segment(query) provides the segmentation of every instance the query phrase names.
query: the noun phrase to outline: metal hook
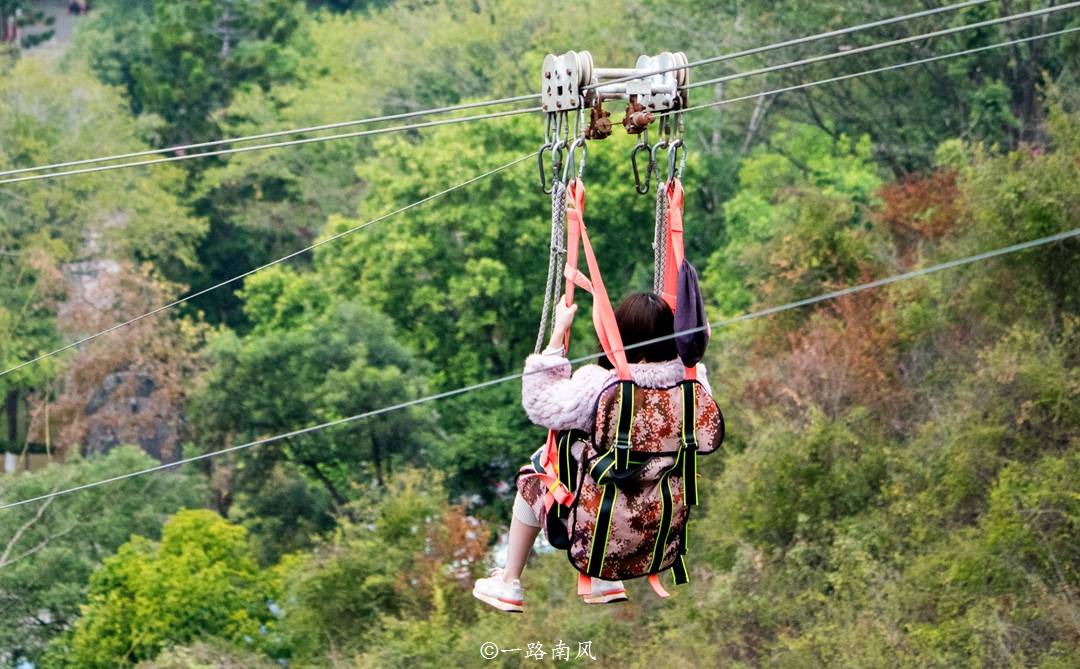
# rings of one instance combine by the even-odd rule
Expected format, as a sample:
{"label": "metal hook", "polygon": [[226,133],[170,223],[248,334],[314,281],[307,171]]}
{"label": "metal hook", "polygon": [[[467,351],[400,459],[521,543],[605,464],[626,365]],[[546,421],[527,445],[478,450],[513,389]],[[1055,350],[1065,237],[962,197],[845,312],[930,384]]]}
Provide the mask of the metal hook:
{"label": "metal hook", "polygon": [[546,176],[546,170],[544,158],[545,151],[550,148],[550,142],[545,142],[539,149],[537,153],[537,157],[539,176],[541,188],[544,194],[550,194],[551,192],[547,185]]}
{"label": "metal hook", "polygon": [[546,168],[544,158],[544,153],[552,147],[553,139],[552,140],[553,114],[548,114],[546,119],[545,136],[545,141],[539,148],[537,154],[538,169],[541,188],[544,194],[550,194],[551,192],[547,185],[546,176]]}
{"label": "metal hook", "polygon": [[[686,156],[685,144],[681,138],[676,138],[670,144],[668,148],[668,184],[672,183],[677,178],[681,178],[682,173],[685,166]],[[676,159],[679,155],[679,148],[683,148],[680,163],[676,171]]]}
{"label": "metal hook", "polygon": [[660,180],[660,173],[657,158],[657,152],[660,150],[668,147],[669,143],[667,139],[661,139],[650,149],[650,157],[649,168],[650,172],[655,172],[657,179]]}
{"label": "metal hook", "polygon": [[553,182],[559,179],[564,169],[566,151],[567,147],[567,143],[561,139],[557,139],[551,147],[552,157],[552,178]]}
{"label": "metal hook", "polygon": [[667,146],[673,134],[669,119],[667,114],[659,114],[659,126],[658,133],[662,140],[660,144]]}
{"label": "metal hook", "polygon": [[565,117],[565,113],[556,114],[554,134],[549,145],[552,156],[551,166],[552,168],[552,182],[560,177],[561,170],[563,163],[563,156],[567,143],[563,136],[563,132],[568,124]]}
{"label": "metal hook", "polygon": [[[638,194],[644,194],[648,193],[651,187],[652,162],[651,157],[651,148],[646,141],[637,143],[631,153],[631,157],[632,169],[635,181],[635,189]],[[646,166],[646,170],[644,184],[642,182],[638,166],[637,155],[643,150],[648,152],[650,156],[649,164]]]}
{"label": "metal hook", "polygon": [[[586,155],[585,116],[584,97],[579,96],[579,106],[574,119],[574,139],[569,144],[565,162],[561,163],[561,175],[562,181],[566,186],[574,169],[573,165],[576,152],[580,146],[582,151],[579,165],[576,172],[578,179],[583,175]],[[560,149],[568,143],[561,142]],[[565,125],[569,126],[568,118]],[[557,178],[556,174],[553,178]]]}
{"label": "metal hook", "polygon": [[582,152],[579,165],[576,174],[577,178],[582,178],[587,152],[585,137],[583,135],[576,138],[569,147],[567,158],[562,170],[562,180],[564,185],[568,185],[570,174],[573,168],[575,152],[580,148]]}

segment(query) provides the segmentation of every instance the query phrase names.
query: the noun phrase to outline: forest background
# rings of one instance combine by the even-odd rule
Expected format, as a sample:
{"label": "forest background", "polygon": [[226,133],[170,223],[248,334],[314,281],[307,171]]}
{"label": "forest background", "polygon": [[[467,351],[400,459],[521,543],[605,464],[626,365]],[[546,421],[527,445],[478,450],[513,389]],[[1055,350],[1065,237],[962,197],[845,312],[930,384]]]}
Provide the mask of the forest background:
{"label": "forest background", "polygon": [[[571,647],[569,664],[617,667],[1080,667],[1080,240],[1063,242],[714,331],[706,364],[729,428],[724,452],[703,460],[702,509],[690,526],[691,583],[663,602],[635,582],[627,605],[588,608],[576,601],[573,573],[560,554],[535,555],[526,573],[527,614],[512,618],[487,609],[468,595],[507,519],[514,470],[545,436],[525,418],[513,383],[0,513],[0,664],[11,667],[174,668],[526,666],[554,662],[556,643]],[[76,349],[0,377],[2,449],[34,464],[31,471],[0,476],[0,502],[13,501],[519,371],[537,333],[546,267],[550,207],[528,162]],[[58,48],[34,2],[2,0],[4,18],[22,4],[26,38],[0,51],[0,170],[533,92],[544,53],[588,48],[601,64],[632,63],[638,54],[684,49],[691,60],[935,6],[936,2],[818,0],[528,3],[505,0],[356,1],[230,0],[98,0],[75,21],[74,39]],[[1080,39],[1071,35],[688,114],[687,251],[700,270],[712,320],[1078,227],[1080,213]],[[536,151],[543,121],[529,116],[0,186],[0,365],[3,369]],[[613,295],[650,287],[653,197],[635,195],[628,157],[633,140],[619,133],[589,149],[589,224]],[[693,91],[698,103],[1079,25],[1074,10]],[[1040,7],[1039,2],[1002,1],[693,71],[696,80]],[[587,319],[578,319],[579,354],[595,350]],[[482,661],[482,643],[520,651]],[[524,659],[528,645],[540,643],[547,657]]]}

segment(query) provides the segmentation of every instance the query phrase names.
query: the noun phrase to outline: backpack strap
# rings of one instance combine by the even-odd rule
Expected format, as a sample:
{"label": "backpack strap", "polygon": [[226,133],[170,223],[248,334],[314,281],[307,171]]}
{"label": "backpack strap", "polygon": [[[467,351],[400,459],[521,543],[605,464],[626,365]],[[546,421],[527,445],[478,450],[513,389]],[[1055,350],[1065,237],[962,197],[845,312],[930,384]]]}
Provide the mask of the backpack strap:
{"label": "backpack strap", "polygon": [[682,467],[684,456],[684,450],[680,449],[673,464],[661,474],[659,483],[661,507],[660,523],[655,539],[649,571],[655,573],[659,572],[666,551],[671,525],[673,513],[673,501],[669,479],[671,474]]}
{"label": "backpack strap", "polygon": [[[568,430],[562,435],[558,445],[558,461],[557,474],[559,482],[573,500],[574,499],[578,473],[578,463],[572,456],[571,450],[572,444],[584,434],[575,430]],[[569,517],[569,504],[560,504],[558,508],[558,517],[564,519]]]}
{"label": "backpack strap", "polygon": [[[665,555],[671,528],[673,503],[669,480],[671,473],[681,470],[684,488],[684,503],[688,506],[698,505],[696,476],[698,443],[696,434],[697,408],[695,383],[686,380],[680,384],[683,408],[680,435],[682,444],[675,461],[660,477],[661,507],[660,526],[658,530],[650,564],[649,583],[658,596],[665,599],[669,594],[660,583],[658,576]],[[670,567],[675,585],[685,584],[689,580],[684,557],[687,550],[687,519],[680,532],[679,551],[675,561]]]}
{"label": "backpack strap", "polygon": [[602,492],[601,504],[595,524],[587,570],[589,576],[600,577],[606,552],[608,538],[610,531],[611,517],[618,492],[616,481],[620,474],[625,476],[629,472],[634,416],[634,382],[622,379],[618,384],[617,410],[618,414],[613,445],[593,463],[589,470],[590,475]]}
{"label": "backpack strap", "polygon": [[635,406],[634,385],[632,381],[619,381],[618,410],[618,420],[616,426],[616,437],[613,447],[615,454],[615,470],[619,473],[625,472],[629,466],[629,455],[631,448]]}
{"label": "backpack strap", "polygon": [[600,578],[602,573],[610,531],[611,520],[618,493],[618,488],[613,482],[602,486],[603,491],[600,506],[595,523],[594,530],[586,572],[588,576]]}
{"label": "backpack strap", "polygon": [[684,381],[681,385],[683,410],[681,436],[682,446],[679,457],[683,460],[683,471],[684,497],[687,505],[692,506],[698,504],[697,479],[697,461],[698,441],[696,433],[697,413],[696,384],[691,381]]}
{"label": "backpack strap", "polygon": [[560,451],[558,433],[553,430],[549,430],[547,442],[541,452],[534,457],[532,461],[535,472],[523,475],[519,478],[539,478],[546,488],[543,499],[545,512],[550,511],[551,507],[556,504],[568,509],[573,503],[575,496],[571,489],[563,480],[563,475],[557,464],[560,460]]}

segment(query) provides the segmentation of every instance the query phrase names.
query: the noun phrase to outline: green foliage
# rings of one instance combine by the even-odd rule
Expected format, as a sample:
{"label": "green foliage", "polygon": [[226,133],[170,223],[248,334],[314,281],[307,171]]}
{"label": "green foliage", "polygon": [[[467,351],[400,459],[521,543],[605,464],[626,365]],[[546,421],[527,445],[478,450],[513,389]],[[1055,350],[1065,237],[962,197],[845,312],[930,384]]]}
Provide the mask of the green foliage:
{"label": "green foliage", "polygon": [[[1022,149],[998,158],[980,153],[969,169],[963,172],[969,205],[966,221],[972,237],[976,235],[982,249],[1003,246],[1075,228],[1080,216],[1080,172],[1076,166],[1076,157],[1080,147],[1080,131],[1075,122],[1075,113],[1071,115],[1059,108],[1051,108],[1048,132],[1058,150],[1050,151]],[[1048,247],[1044,256],[1019,255],[1002,262],[1011,270],[1008,277],[1010,290],[1023,292],[1027,299],[1008,302],[1036,318],[1049,314],[1080,311],[1080,251],[1074,241]],[[973,299],[991,301],[990,293],[1002,290],[1000,283],[985,282],[982,286],[985,292],[974,293]],[[1019,316],[1016,311],[1002,316]]]}
{"label": "green foliage", "polygon": [[[811,124],[833,135],[872,136],[874,157],[898,176],[928,167],[941,141],[963,134],[995,141],[1004,152],[1035,136],[1043,119],[1042,88],[1056,80],[1070,78],[1078,63],[1077,37],[1039,41],[1018,49],[1003,48],[781,95],[764,105],[766,128],[772,120],[784,119]],[[656,21],[667,18],[684,37],[682,44],[713,46],[690,57],[729,52],[910,13],[923,7],[896,0],[856,4],[841,0],[777,2],[773,1],[729,2],[688,0],[678,3],[692,16],[701,11],[702,20],[671,21],[672,10],[657,11]],[[928,53],[916,44],[860,54],[856,68],[850,60],[840,59],[734,83],[723,91],[729,97],[881,67],[926,57]],[[1004,5],[989,3],[842,37],[844,47],[857,47],[1040,8],[1039,3],[1025,2]],[[1075,18],[1062,12],[1044,17],[1039,24],[1006,23],[935,39],[933,54],[944,54],[1064,28],[1075,24]],[[748,111],[730,113],[725,110],[713,114],[722,127],[731,123],[738,138],[746,131]],[[729,68],[734,73],[779,62],[765,54],[757,63],[743,58]],[[1001,95],[1000,84],[1007,84],[1006,95]]]}
{"label": "green foliage", "polygon": [[871,158],[869,137],[854,142],[844,136],[834,139],[821,130],[805,125],[782,124],[772,143],[782,149],[759,147],[740,165],[739,193],[724,204],[728,242],[710,258],[705,280],[710,294],[722,313],[729,316],[746,309],[762,298],[777,304],[807,296],[858,278],[861,272],[874,261],[873,239],[866,231],[866,208],[875,203],[874,191],[882,184]]}
{"label": "green foliage", "polygon": [[[209,368],[193,396],[190,409],[198,436],[207,449],[216,448],[224,439],[251,439],[352,416],[418,397],[425,389],[424,368],[400,342],[391,320],[356,301],[342,301],[320,287],[317,278],[275,267],[249,279],[241,295],[254,330],[244,339],[229,331],[222,331],[207,348]],[[431,439],[431,414],[425,407],[371,417],[333,429],[295,437],[277,447],[248,449],[219,465],[223,472],[235,467],[232,490],[250,496],[250,504],[265,510],[276,508],[272,496],[281,502],[279,518],[306,517],[309,529],[326,528],[327,501],[293,478],[298,474],[325,490],[333,504],[344,505],[351,497],[353,484],[373,477],[380,480],[394,463],[417,458]],[[300,496],[285,494],[289,488]]]}
{"label": "green foliage", "polygon": [[797,538],[820,539],[828,526],[852,515],[864,512],[875,505],[879,488],[885,480],[885,458],[880,444],[881,438],[873,433],[866,416],[857,413],[835,422],[811,413],[806,425],[784,426],[779,430],[763,429],[752,435],[748,450],[732,462],[723,474],[723,494],[717,501],[717,512],[724,515],[730,528],[756,545],[769,545],[784,548]]}
{"label": "green foliage", "polygon": [[280,665],[261,654],[240,649],[219,640],[198,641],[189,645],[174,647],[167,650],[154,659],[140,662],[135,669],[274,669]]}
{"label": "green foliage", "polygon": [[[475,99],[518,95],[533,88],[543,53],[533,46],[542,43],[565,50],[581,43],[608,43],[605,27],[589,17],[627,15],[627,6],[620,1],[574,3],[554,14],[544,5],[504,0],[443,0],[429,3],[396,3],[380,12],[324,14],[305,24],[312,46],[297,63],[295,80],[267,88],[253,87],[238,91],[223,117],[225,135],[247,135],[279,128],[302,127],[443,106]],[[208,168],[192,196],[200,213],[210,218],[213,228],[200,254],[205,271],[189,279],[194,284],[209,284],[235,274],[236,266],[253,267],[305,245],[320,234],[329,215],[352,217],[370,191],[372,201],[363,205],[363,213],[377,215],[388,201],[392,209],[407,203],[396,198],[416,191],[408,184],[388,199],[386,179],[397,174],[380,171],[387,162],[377,158],[383,147],[401,144],[360,137],[341,141],[315,143],[278,151],[262,151],[232,156],[226,165]],[[521,153],[536,148],[535,123],[528,123],[528,136],[505,141],[498,135],[505,122],[489,121],[497,131],[469,137],[498,147],[507,154],[525,137]],[[238,304],[223,292],[203,302],[210,318],[242,326]],[[468,160],[424,186],[450,187],[450,177],[472,178],[474,166],[486,170],[495,165]],[[540,201],[526,179],[515,179],[513,186],[532,201]],[[632,59],[635,53],[620,45],[621,58]],[[374,126],[339,129],[339,132],[368,131]],[[454,136],[442,131],[437,138]],[[425,137],[434,131],[420,130]]]}
{"label": "green foliage", "polygon": [[421,649],[414,649],[411,655],[424,654],[438,644],[440,631],[451,620],[458,622],[473,618],[473,601],[466,589],[478,573],[487,545],[487,532],[482,524],[446,503],[446,495],[439,476],[430,470],[406,470],[384,486],[371,486],[350,508],[354,521],[343,520],[337,533],[309,554],[292,556],[282,563],[285,585],[283,622],[294,657],[301,663],[319,658],[326,652],[345,657],[364,648],[386,630],[408,628],[406,621],[431,619],[421,627],[437,634],[422,641]]}
{"label": "green foliage", "polygon": [[[96,567],[134,534],[156,537],[166,516],[183,507],[202,506],[207,500],[205,482],[187,473],[167,473],[156,477],[130,480],[0,512],[0,647],[7,651],[0,658],[6,666],[16,664],[21,656],[37,663],[47,642],[73,623],[85,598],[87,585]],[[122,447],[96,459],[74,459],[64,464],[53,464],[38,472],[0,479],[0,501],[11,502],[153,466],[154,460],[133,447]]]}
{"label": "green foliage", "polygon": [[211,635],[257,648],[270,645],[274,621],[269,605],[276,588],[270,573],[260,572],[243,529],[224,520],[211,511],[182,511],[165,523],[160,543],[136,535],[118,550],[91,579],[88,601],[81,616],[69,633],[53,643],[44,667],[106,667],[131,666],[138,661],[155,657],[167,644],[183,643]]}
{"label": "green foliage", "polygon": [[[504,617],[472,599],[467,589],[490,551],[482,517],[506,521],[506,482],[544,433],[525,421],[515,383],[213,458],[199,475],[139,479],[0,515],[0,552],[14,538],[0,581],[0,661],[41,666],[261,667],[274,658],[294,666],[475,666],[482,642],[507,648],[591,641],[598,665],[626,667],[1071,667],[1077,665],[1079,377],[1080,247],[1075,239],[714,332],[709,374],[729,421],[727,451],[703,462],[703,506],[690,527],[691,584],[662,603],[637,581],[621,607],[583,607],[573,595],[574,575],[560,555],[537,556],[525,574],[528,615]],[[548,251],[548,201],[533,184],[539,121],[521,117],[189,162],[187,173],[162,166],[15,185],[0,190],[0,334],[0,364],[13,365],[61,342],[56,315],[70,314],[73,261],[114,262],[194,287],[209,285],[320,239],[318,252],[250,276],[240,292],[216,291],[190,309],[222,327],[205,348],[206,374],[162,405],[196,454],[518,371],[534,340]],[[911,11],[910,2],[582,2],[559,8],[510,0],[448,0],[396,3],[106,0],[79,22],[77,47],[60,72],[30,55],[0,63],[0,170],[225,135],[251,134],[529,92],[543,53],[588,48],[602,65],[685,45],[694,59]],[[688,115],[688,255],[701,267],[709,309],[724,316],[1074,228],[1080,217],[1080,116],[1076,112],[1077,38],[1072,35]],[[620,134],[589,146],[587,222],[613,297],[650,284],[653,200],[632,194],[627,155],[634,140]],[[0,481],[12,499],[148,466],[139,453],[121,448],[107,456]],[[62,398],[87,383],[84,366],[53,360],[0,379],[0,390]],[[847,48],[1034,7],[987,4],[843,38]],[[692,104],[853,71],[847,60],[692,91]],[[934,41],[940,53],[1063,27],[1076,19],[1064,11],[1030,25],[1011,24]],[[522,156],[524,163],[363,230],[336,235]],[[178,514],[160,543],[153,542],[165,514],[205,501],[207,484],[225,521],[208,512]],[[860,55],[859,70],[925,55],[915,46]],[[172,345],[149,322],[129,347],[153,357]],[[769,56],[694,71],[693,80],[776,62]],[[57,403],[51,420],[78,425],[85,402]],[[577,319],[573,352],[595,348],[587,319]],[[129,357],[97,358],[103,375],[128,371]],[[517,667],[521,652],[489,663]]]}
{"label": "green foliage", "polygon": [[105,1],[91,15],[92,24],[85,29],[85,51],[91,64],[108,83],[124,85],[134,113],[155,113],[167,121],[160,138],[165,145],[204,140],[217,132],[216,112],[228,105],[235,89],[247,86],[268,86],[291,76],[297,57],[293,37],[301,25],[300,3],[293,0],[254,1],[244,0],[134,3],[127,0]]}
{"label": "green foliage", "polygon": [[[95,256],[154,263],[168,276],[196,263],[194,247],[205,230],[203,222],[190,216],[177,199],[180,172],[162,165],[152,175],[130,170],[5,186],[0,195],[0,247],[10,251],[26,246],[61,260],[80,260]],[[6,139],[0,147],[0,170],[65,161],[80,157],[147,148],[139,137],[151,127],[126,115],[121,98],[114,91],[94,81],[83,69],[58,74],[27,58],[0,81],[0,131]]]}
{"label": "green foliage", "polygon": [[1020,124],[1010,110],[1011,91],[1002,82],[992,82],[983,86],[974,94],[968,123],[971,134],[975,137],[992,145],[1001,145],[1007,142],[1009,132],[1019,128]]}

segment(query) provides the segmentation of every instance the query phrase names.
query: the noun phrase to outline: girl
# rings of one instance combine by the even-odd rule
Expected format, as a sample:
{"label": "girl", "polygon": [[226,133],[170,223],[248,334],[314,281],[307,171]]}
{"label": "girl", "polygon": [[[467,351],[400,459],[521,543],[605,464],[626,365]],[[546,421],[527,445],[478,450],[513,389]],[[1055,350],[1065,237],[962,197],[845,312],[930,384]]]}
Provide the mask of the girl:
{"label": "girl", "polygon": [[[558,431],[576,429],[591,432],[593,428],[595,405],[603,390],[617,380],[607,357],[601,357],[598,364],[584,365],[572,374],[562,343],[576,313],[577,304],[567,307],[561,299],[556,307],[553,329],[548,348],[526,359],[522,388],[522,404],[530,420],[543,427]],[[473,592],[475,597],[503,611],[522,612],[524,596],[519,579],[532,546],[540,530],[544,488],[538,478],[519,478],[508,541],[507,560],[504,568],[493,570],[490,577],[477,580]],[[635,293],[626,298],[614,312],[624,347],[674,334],[674,315],[665,301],[654,293]],[[625,350],[635,384],[647,388],[663,388],[673,386],[683,380],[685,369],[678,356],[674,338]],[[622,581],[605,581],[593,578],[591,594],[584,597],[585,603],[595,604],[626,600]],[[710,392],[703,364],[697,364],[697,378]],[[570,452],[580,461],[582,447],[579,442]]]}

